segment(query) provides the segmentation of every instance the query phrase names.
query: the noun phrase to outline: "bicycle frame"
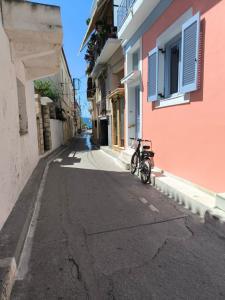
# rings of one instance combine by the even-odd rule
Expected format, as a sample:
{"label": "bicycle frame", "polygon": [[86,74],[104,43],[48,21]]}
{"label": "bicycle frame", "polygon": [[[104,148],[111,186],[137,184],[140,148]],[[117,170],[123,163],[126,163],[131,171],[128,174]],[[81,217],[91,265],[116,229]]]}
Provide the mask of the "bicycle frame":
{"label": "bicycle frame", "polygon": [[[150,140],[147,140],[137,139],[138,144],[135,150],[134,155],[135,153],[137,154],[137,158],[138,174],[139,175],[140,170],[142,166],[141,167],[141,162],[147,159],[149,160],[152,167],[154,166],[153,155],[154,157],[154,152],[152,152],[152,145]],[[142,149],[141,150],[142,142],[149,142],[151,144],[150,147],[150,151],[149,151]],[[130,139],[134,140],[136,139],[132,138]]]}

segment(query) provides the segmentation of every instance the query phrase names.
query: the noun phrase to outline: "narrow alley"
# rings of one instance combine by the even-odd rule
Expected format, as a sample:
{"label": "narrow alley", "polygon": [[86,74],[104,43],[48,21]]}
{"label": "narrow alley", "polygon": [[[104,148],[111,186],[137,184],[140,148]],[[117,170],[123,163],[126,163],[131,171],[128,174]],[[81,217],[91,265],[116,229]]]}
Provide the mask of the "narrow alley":
{"label": "narrow alley", "polygon": [[34,230],[34,237],[25,246],[20,263],[16,281],[10,298],[14,300],[89,299],[126,299],[133,300],[196,299],[200,300],[225,299],[225,274],[224,270],[225,260],[225,241],[207,228],[198,217],[193,215],[149,185],[142,185],[138,178],[125,171],[111,158],[100,150],[92,146],[89,133],[85,133],[82,137],[75,138],[71,144],[50,163],[42,196],[40,209]]}

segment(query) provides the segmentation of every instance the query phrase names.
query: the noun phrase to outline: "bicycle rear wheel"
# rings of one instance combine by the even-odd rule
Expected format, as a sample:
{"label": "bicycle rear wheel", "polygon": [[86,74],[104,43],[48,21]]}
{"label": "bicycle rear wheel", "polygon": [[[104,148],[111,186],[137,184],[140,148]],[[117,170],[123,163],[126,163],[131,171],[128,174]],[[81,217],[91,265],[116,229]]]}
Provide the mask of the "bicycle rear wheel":
{"label": "bicycle rear wheel", "polygon": [[151,172],[151,164],[149,160],[150,159],[145,159],[140,163],[142,164],[140,172],[141,174],[141,182],[145,184],[150,180]]}
{"label": "bicycle rear wheel", "polygon": [[136,171],[138,163],[138,155],[136,151],[132,156],[130,166],[131,174],[134,174]]}

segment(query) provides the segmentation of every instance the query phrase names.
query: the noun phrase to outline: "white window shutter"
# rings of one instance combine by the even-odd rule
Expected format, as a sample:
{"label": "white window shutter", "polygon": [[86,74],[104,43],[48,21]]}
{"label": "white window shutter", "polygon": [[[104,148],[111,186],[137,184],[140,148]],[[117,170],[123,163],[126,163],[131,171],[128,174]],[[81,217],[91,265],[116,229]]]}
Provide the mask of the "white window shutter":
{"label": "white window shutter", "polygon": [[157,47],[150,51],[148,59],[148,100],[150,101],[154,101],[158,100],[158,49]]}
{"label": "white window shutter", "polygon": [[182,39],[181,62],[181,76],[180,80],[181,92],[185,93],[194,91],[198,89],[198,70],[199,48],[199,44],[200,22],[200,14],[198,13],[192,17],[186,22],[182,25]]}

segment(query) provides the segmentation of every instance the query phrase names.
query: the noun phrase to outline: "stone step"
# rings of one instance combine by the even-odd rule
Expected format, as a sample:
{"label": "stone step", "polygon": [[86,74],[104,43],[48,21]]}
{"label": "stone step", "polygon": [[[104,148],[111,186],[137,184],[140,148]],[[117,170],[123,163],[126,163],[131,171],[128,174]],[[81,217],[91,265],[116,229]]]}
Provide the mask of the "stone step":
{"label": "stone step", "polygon": [[205,223],[208,227],[217,232],[220,236],[225,237],[225,211],[222,210],[218,208],[214,208],[212,209],[207,211],[205,215]]}
{"label": "stone step", "polygon": [[185,208],[191,210],[193,213],[198,214],[202,217],[204,217],[206,211],[215,208],[215,195],[205,192],[190,183],[190,184],[176,178],[171,177],[162,175],[154,178],[156,188],[173,199],[177,202],[185,206]]}
{"label": "stone step", "polygon": [[125,170],[129,170],[130,168],[130,160],[129,156],[126,156],[125,151],[116,151],[111,148],[108,146],[101,146],[101,150],[103,151],[107,154],[118,160],[118,161],[121,165],[121,166],[125,168]]}
{"label": "stone step", "polygon": [[225,193],[220,193],[216,195],[216,207],[217,207],[224,211],[225,213]]}
{"label": "stone step", "polygon": [[[151,185],[170,198],[182,205],[187,209],[192,211],[192,213],[197,214],[205,220],[206,225],[212,229],[220,235],[225,236],[225,193],[218,194],[216,195],[213,193],[208,192],[193,184],[182,179],[166,173],[164,174],[163,170],[157,168],[153,168],[151,176]],[[112,157],[116,159],[128,170],[130,167],[130,160],[133,153],[133,149],[118,152],[114,150],[109,147],[100,147],[103,151]]]}

